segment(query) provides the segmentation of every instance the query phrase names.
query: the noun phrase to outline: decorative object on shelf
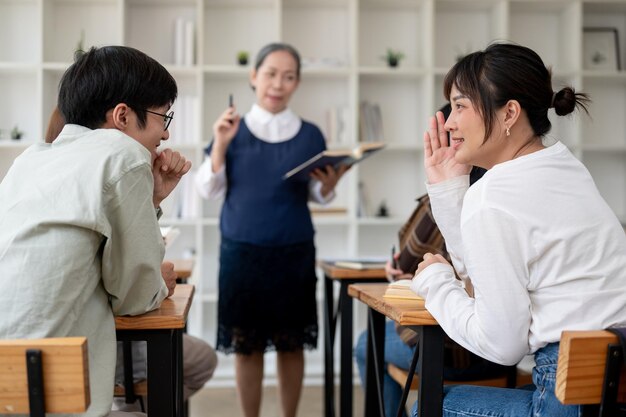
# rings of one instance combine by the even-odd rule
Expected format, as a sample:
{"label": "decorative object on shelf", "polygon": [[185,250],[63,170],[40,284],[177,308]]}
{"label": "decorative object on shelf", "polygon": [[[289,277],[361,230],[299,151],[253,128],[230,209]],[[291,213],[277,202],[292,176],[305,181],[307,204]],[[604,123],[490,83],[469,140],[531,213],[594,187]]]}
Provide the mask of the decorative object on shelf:
{"label": "decorative object on shelf", "polygon": [[389,212],[384,199],[380,204],[377,211],[376,216],[377,217],[382,217],[384,218],[389,217]]}
{"label": "decorative object on shelf", "polygon": [[84,45],[85,39],[85,33],[84,29],[81,29],[80,33],[80,37],[77,43],[75,50],[76,52],[79,51],[85,51]]}
{"label": "decorative object on shelf", "polygon": [[11,139],[16,140],[17,140],[21,139],[24,133],[23,131],[19,130],[17,125],[11,130],[10,135]]}
{"label": "decorative object on shelf", "polygon": [[583,68],[594,70],[621,70],[619,44],[619,38],[617,29],[613,27],[585,27],[583,30]]}
{"label": "decorative object on shelf", "polygon": [[244,50],[237,52],[237,58],[238,64],[242,66],[246,66],[248,64],[249,56],[249,52],[247,51],[242,51]]}
{"label": "decorative object on shelf", "polygon": [[398,50],[395,50],[391,48],[387,48],[386,54],[380,58],[386,61],[389,67],[397,67],[399,64],[401,59],[405,57],[404,53]]}

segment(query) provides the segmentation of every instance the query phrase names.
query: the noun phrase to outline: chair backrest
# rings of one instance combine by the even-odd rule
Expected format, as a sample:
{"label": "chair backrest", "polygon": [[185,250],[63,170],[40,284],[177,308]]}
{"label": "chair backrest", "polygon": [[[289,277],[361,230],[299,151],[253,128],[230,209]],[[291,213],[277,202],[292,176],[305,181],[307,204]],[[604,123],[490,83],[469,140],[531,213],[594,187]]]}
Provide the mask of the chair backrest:
{"label": "chair backrest", "polygon": [[[561,338],[559,352],[555,393],[558,399],[564,404],[599,404],[601,399],[607,359],[607,352],[609,344],[615,344],[619,343],[616,335],[607,331],[563,331]],[[622,365],[617,402],[626,402],[626,367]]]}
{"label": "chair backrest", "polygon": [[35,350],[41,352],[43,388],[46,413],[81,413],[86,411],[90,403],[89,375],[88,368],[87,341],[85,337],[0,340],[0,414],[27,414],[31,412],[29,405],[29,391],[27,371],[27,350]]}

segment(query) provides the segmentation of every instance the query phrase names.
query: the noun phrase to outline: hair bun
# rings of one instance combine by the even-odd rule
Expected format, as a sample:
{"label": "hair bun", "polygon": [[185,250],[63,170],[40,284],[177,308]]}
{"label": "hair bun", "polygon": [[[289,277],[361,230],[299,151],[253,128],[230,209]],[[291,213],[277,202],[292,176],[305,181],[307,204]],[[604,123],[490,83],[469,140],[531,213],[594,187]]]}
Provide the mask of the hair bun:
{"label": "hair bun", "polygon": [[570,87],[565,87],[560,90],[554,93],[552,99],[552,107],[554,107],[556,114],[560,116],[566,115],[571,113],[575,110],[577,101],[577,97],[575,91]]}

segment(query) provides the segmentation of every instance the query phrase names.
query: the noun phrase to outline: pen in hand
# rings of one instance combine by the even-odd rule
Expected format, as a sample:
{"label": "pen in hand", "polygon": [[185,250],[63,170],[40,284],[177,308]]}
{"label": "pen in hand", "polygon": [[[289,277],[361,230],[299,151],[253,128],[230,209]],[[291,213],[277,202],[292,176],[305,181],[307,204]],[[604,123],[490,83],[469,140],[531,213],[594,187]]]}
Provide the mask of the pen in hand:
{"label": "pen in hand", "polygon": [[396,258],[395,257],[395,245],[392,245],[391,254],[391,264],[394,269],[398,269],[398,263]]}
{"label": "pen in hand", "polygon": [[[229,95],[228,107],[231,108],[233,108],[234,104],[233,94],[231,92]],[[234,123],[232,119],[230,119],[229,122],[231,124],[233,124]]]}

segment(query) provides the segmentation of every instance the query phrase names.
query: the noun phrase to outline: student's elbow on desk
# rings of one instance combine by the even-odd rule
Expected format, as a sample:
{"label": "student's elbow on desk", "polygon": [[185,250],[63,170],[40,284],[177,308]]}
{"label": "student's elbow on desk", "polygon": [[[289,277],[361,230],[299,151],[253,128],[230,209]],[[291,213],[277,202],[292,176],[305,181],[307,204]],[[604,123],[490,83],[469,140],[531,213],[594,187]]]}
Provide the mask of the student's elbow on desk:
{"label": "student's elbow on desk", "polygon": [[111,305],[114,315],[129,315],[131,316],[143,314],[159,307],[164,299],[168,296],[168,290],[164,283],[157,292],[153,294],[151,298],[142,300],[143,297],[135,297],[131,296],[127,297],[123,300],[112,298],[111,301]]}

